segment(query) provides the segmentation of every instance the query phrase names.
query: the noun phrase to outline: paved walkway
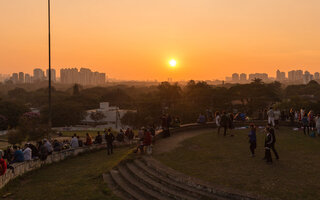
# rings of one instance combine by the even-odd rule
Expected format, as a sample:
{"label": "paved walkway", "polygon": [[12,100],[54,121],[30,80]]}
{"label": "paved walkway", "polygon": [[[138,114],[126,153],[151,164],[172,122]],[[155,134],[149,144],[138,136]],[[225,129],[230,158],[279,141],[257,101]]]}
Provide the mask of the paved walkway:
{"label": "paved walkway", "polygon": [[170,137],[163,139],[159,139],[156,143],[153,149],[153,154],[155,155],[164,153],[169,152],[178,147],[181,146],[181,142],[189,138],[191,138],[199,135],[205,133],[212,131],[213,134],[216,132],[212,129],[203,129],[204,130],[185,131],[187,132],[179,133],[175,133]]}

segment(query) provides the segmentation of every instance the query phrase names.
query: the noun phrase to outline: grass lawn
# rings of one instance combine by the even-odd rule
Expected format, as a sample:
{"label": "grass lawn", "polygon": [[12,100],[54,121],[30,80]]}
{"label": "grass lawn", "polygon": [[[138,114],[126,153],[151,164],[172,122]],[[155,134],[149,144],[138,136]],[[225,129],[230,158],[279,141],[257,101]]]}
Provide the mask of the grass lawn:
{"label": "grass lawn", "polygon": [[225,137],[217,135],[216,130],[213,130],[195,137],[183,141],[182,145],[170,152],[161,154],[156,156],[157,159],[169,166],[184,173],[210,182],[214,185],[236,189],[264,195],[271,198],[292,200],[297,199],[320,199],[320,138],[312,138],[304,136],[302,132],[294,131],[288,128],[282,128],[276,132],[277,139],[276,148],[280,156],[280,160],[276,161],[271,165],[267,165],[262,159],[264,155],[264,135],[261,129],[257,130],[258,139],[256,157],[252,158],[250,155],[248,139],[248,130],[234,130],[236,137]]}
{"label": "grass lawn", "polygon": [[30,172],[11,182],[0,191],[1,196],[8,193],[13,193],[5,199],[15,200],[44,200],[42,199],[51,200],[63,199],[74,200],[83,200],[117,199],[108,189],[102,178],[102,174],[106,172],[119,162],[122,158],[128,154],[130,148],[116,148],[114,154],[108,157],[105,150],[103,150],[91,153],[81,155],[50,165],[48,165],[40,169]]}

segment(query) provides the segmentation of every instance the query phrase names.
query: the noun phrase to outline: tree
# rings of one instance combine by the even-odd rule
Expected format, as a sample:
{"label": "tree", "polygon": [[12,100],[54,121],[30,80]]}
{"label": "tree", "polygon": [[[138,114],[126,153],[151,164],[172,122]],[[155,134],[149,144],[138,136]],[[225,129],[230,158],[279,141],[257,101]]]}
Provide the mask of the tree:
{"label": "tree", "polygon": [[90,115],[90,118],[96,122],[94,123],[96,123],[105,118],[105,116],[102,112],[98,111],[94,112],[93,111]]}
{"label": "tree", "polygon": [[[83,120],[85,115],[85,111],[84,106],[81,105],[76,102],[69,100],[67,101],[54,102],[52,106],[52,125],[58,127],[65,126],[78,125]],[[41,112],[42,122],[45,123],[48,121],[48,106],[46,106],[41,109]]]}
{"label": "tree", "polygon": [[22,142],[26,140],[26,138],[24,134],[22,134],[24,133],[18,130],[10,130],[8,133],[8,143],[13,145],[20,144],[20,146]]}
{"label": "tree", "polygon": [[0,101],[0,112],[7,120],[7,124],[12,128],[17,126],[19,121],[19,118],[25,113],[29,111],[29,110],[25,105],[11,101]]}
{"label": "tree", "polygon": [[0,115],[0,132],[2,130],[6,130],[8,127],[8,122],[6,117],[2,115]]}

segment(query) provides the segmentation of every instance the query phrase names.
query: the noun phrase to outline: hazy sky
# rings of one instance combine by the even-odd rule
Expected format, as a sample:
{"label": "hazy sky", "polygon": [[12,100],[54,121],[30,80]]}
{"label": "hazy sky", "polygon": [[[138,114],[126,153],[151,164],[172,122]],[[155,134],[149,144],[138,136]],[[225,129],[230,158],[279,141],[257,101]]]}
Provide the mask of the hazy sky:
{"label": "hazy sky", "polygon": [[[182,0],[52,0],[52,65],[57,69],[68,67],[89,67],[94,70],[106,72],[109,77],[124,79],[153,79],[164,80],[171,76],[173,80],[188,79],[208,79],[223,78],[233,72],[266,72],[273,76],[278,68],[285,71],[300,68],[311,72],[320,71],[320,0]],[[21,71],[30,72],[36,67],[47,68],[47,0],[0,0],[0,73],[9,73]],[[168,62],[171,58],[177,59],[178,65],[174,69],[169,67]]]}

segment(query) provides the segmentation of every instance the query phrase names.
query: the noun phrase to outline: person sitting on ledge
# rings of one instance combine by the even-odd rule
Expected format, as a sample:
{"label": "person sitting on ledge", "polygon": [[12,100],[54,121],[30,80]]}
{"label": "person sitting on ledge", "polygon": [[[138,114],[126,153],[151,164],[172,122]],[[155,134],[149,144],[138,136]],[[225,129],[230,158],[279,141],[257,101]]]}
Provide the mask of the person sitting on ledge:
{"label": "person sitting on ledge", "polygon": [[61,151],[63,147],[63,146],[58,140],[54,140],[53,144],[53,148],[55,152]]}
{"label": "person sitting on ledge", "polygon": [[203,116],[202,112],[199,116],[199,119],[198,117],[197,123],[201,124],[205,124],[206,122],[206,118],[204,114]]}
{"label": "person sitting on ledge", "polygon": [[92,139],[90,135],[88,134],[90,133],[86,133],[86,140],[85,145],[88,146],[92,145]]}
{"label": "person sitting on ledge", "polygon": [[98,134],[95,139],[94,143],[97,144],[101,144],[103,139],[102,138],[101,134],[100,133],[99,131]]}
{"label": "person sitting on ledge", "polygon": [[28,161],[32,160],[32,151],[30,147],[29,149],[29,144],[25,144],[25,149],[23,150],[24,160],[24,161]]}
{"label": "person sitting on ledge", "polygon": [[71,148],[78,148],[79,146],[79,144],[78,139],[76,134],[75,133],[73,137],[72,135],[72,138],[70,142]]}
{"label": "person sitting on ledge", "polygon": [[22,162],[24,162],[24,156],[23,152],[19,149],[18,148],[15,144],[13,147],[14,151],[14,154],[13,159],[10,164]]}
{"label": "person sitting on ledge", "polygon": [[3,158],[4,153],[1,149],[0,152],[0,176],[4,175],[7,169],[7,164],[5,160]]}

